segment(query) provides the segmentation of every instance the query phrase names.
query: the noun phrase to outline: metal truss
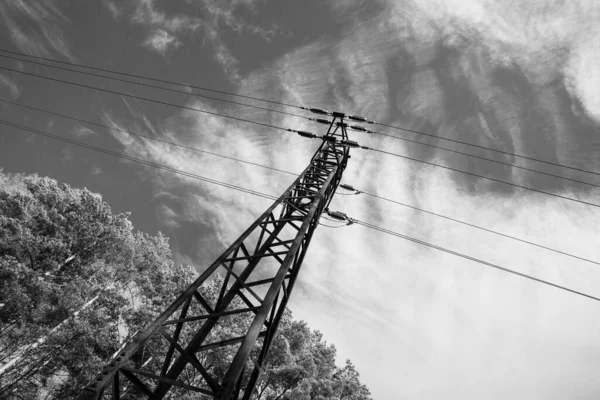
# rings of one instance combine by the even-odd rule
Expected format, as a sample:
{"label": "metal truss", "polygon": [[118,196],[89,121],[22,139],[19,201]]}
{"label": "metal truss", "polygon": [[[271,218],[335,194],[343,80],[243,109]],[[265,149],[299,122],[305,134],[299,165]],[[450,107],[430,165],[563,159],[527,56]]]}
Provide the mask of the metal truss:
{"label": "metal truss", "polygon": [[[147,328],[133,338],[78,396],[77,400],[106,399],[178,399],[195,392],[194,399],[250,399],[293,288],[313,234],[323,211],[329,204],[340,182],[349,157],[349,146],[343,143],[348,140],[343,113],[332,113],[333,117],[322,143],[307,167],[277,201],[272,205]],[[229,338],[223,340],[223,328],[226,318],[234,322],[235,332],[228,332]],[[204,284],[215,279],[220,288],[217,293],[206,293]],[[219,370],[214,364],[225,364],[229,367]]]}

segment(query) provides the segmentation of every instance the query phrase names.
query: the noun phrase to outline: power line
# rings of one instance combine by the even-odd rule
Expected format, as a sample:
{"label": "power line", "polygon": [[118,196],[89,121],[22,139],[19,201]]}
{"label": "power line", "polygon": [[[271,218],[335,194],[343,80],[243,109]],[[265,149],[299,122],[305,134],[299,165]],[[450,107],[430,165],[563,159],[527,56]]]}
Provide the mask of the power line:
{"label": "power line", "polygon": [[488,180],[524,189],[540,193],[559,198],[576,202],[587,205],[596,207],[600,207],[600,205],[569,197],[560,195],[529,187],[509,182],[496,179],[473,173],[450,167],[426,161],[402,155],[382,150],[372,148],[368,148],[371,150],[397,157],[425,164],[432,166],[441,168]]}
{"label": "power line", "polygon": [[[146,135],[138,134],[126,130],[92,122],[87,120],[81,119],[35,107],[30,106],[0,98],[0,101],[40,112],[83,123],[148,139],[175,146],[212,155],[255,166],[291,175],[297,175],[295,173],[240,159],[224,155],[177,143],[164,140]],[[443,218],[492,233],[548,250],[571,257],[592,263],[600,265],[600,263],[581,257],[521,239],[478,226],[416,207],[383,197],[364,191],[357,191],[373,197],[437,216]],[[337,193],[337,195],[355,195],[351,194]]]}
{"label": "power line", "polygon": [[273,125],[254,121],[242,118],[221,114],[214,112],[195,108],[176,104],[134,95],[128,94],[107,89],[100,88],[79,83],[72,82],[40,75],[5,67],[0,66],[0,69],[26,75],[48,80],[66,84],[90,89],[113,94],[146,101],[178,108],[194,111],[239,121],[279,130],[288,131],[287,129]]}
{"label": "power line", "polygon": [[46,67],[92,76],[116,81],[128,83],[140,86],[152,88],[196,97],[209,99],[236,105],[244,106],[265,111],[273,112],[300,118],[308,119],[308,117],[301,115],[254,105],[210,96],[189,92],[182,90],[178,90],[164,87],[150,84],[98,74],[47,64],[0,54],[1,57],[24,62]]}
{"label": "power line", "polygon": [[478,229],[524,243],[563,255],[598,265],[600,265],[600,263],[592,260],[549,247],[509,235],[501,233],[497,231],[476,225],[457,219],[427,210],[414,206],[364,191],[358,190],[357,189],[356,194],[363,194],[385,201],[409,208],[445,219],[471,227]]}
{"label": "power line", "polygon": [[382,126],[417,134],[457,143],[487,150],[512,156],[547,164],[570,169],[600,176],[600,173],[570,166],[559,163],[541,160],[536,158],[525,156],[517,153],[513,153],[509,152],[486,147],[458,140],[436,135],[426,133],[410,129],[389,125],[375,122],[376,124]]}
{"label": "power line", "polygon": [[[122,153],[112,151],[78,141],[66,138],[0,119],[0,123],[12,127],[72,144],[97,151],[152,167],[169,171],[178,174],[235,190],[276,201],[277,197],[249,189],[208,178],[202,176],[155,163],[126,155]],[[595,300],[600,301],[600,299],[565,287],[524,274],[460,253],[391,231],[377,226],[360,221],[352,219],[352,222],[378,231],[398,237],[442,251],[473,261],[519,276],[585,297]]]}
{"label": "power line", "polygon": [[[0,51],[11,54],[82,68],[126,76],[158,82],[189,88],[254,100],[293,108],[302,109],[301,106],[245,95],[194,85],[166,80],[119,71],[62,61],[50,58],[36,56],[4,49],[0,49]],[[21,59],[4,55],[0,55],[2,57],[31,63],[48,67],[61,69],[73,72],[126,82],[139,85],[200,97],[253,108],[303,118],[307,118],[305,116],[243,103],[182,91],[112,77],[89,73]],[[542,160],[535,158],[478,145],[410,129],[379,123],[375,123],[378,125],[426,136],[471,146],[538,162],[593,174],[600,176],[600,173],[574,167],[558,163]],[[600,187],[600,185],[596,185],[566,177],[535,170],[474,155],[408,139],[376,132],[377,134],[436,148],[517,168],[593,186]]]}
{"label": "power line", "polygon": [[[294,175],[294,173],[263,165],[219,154],[188,146],[151,137],[146,135],[136,134],[132,132],[100,124],[37,108],[10,101],[1,98],[0,101],[61,117],[96,126],[133,135],[188,149],[205,153],[264,168],[292,175]],[[568,253],[499,232],[430,211],[364,191],[357,191],[357,193],[363,193],[378,199],[390,202],[446,219],[475,228],[541,248],[584,261],[599,265],[598,262]],[[110,150],[100,150],[94,146],[89,145],[74,141],[64,138],[59,139],[75,144],[105,152],[108,154],[115,155]],[[26,127],[6,121],[0,120],[0,123],[4,123],[20,129],[32,130],[33,128]],[[54,138],[58,140],[58,136],[47,133],[39,132],[34,132]]]}
{"label": "power line", "polygon": [[0,118],[0,123],[9,126],[36,134],[65,142],[100,152],[120,158],[167,171],[220,186],[272,200],[277,200],[277,197],[235,185],[205,177],[195,174],[145,160],[129,156],[125,154],[105,149],[85,143],[49,133],[1,119]]}
{"label": "power line", "polygon": [[[254,100],[287,107],[302,109],[302,107],[297,105],[245,95],[194,85],[135,74],[69,62],[12,51],[4,49],[0,49],[2,52],[65,65],[121,75],[189,88]],[[600,176],[600,173],[570,166],[559,163],[547,161],[514,153],[504,151],[449,138],[401,127],[375,122],[378,125],[426,136],[470,146],[534,161],[596,175]],[[187,94],[235,104],[241,105],[304,118],[306,117],[291,113],[287,113],[282,111],[262,108],[257,106],[220,99],[191,93],[183,92]],[[564,177],[530,169],[523,167],[512,165],[514,167],[574,181],[585,184],[590,184],[585,182],[579,181]],[[378,133],[385,136],[395,137],[404,140],[410,141],[409,139]],[[175,91],[172,89],[158,87],[151,85],[146,85],[170,91]],[[469,154],[438,147],[445,150],[467,155]],[[37,64],[56,68],[60,68],[58,67],[46,64],[36,63]],[[415,142],[423,145],[437,147],[426,143]],[[88,74],[84,72],[66,69],[73,72],[83,73]],[[105,76],[100,77],[118,80],[118,79]],[[144,85],[138,82],[126,81],[131,83]],[[469,156],[478,158],[487,159],[478,156],[470,155]],[[18,59],[19,61],[32,62],[26,60]],[[501,163],[497,161],[486,159],[489,161]],[[3,57],[15,59],[4,55]]]}
{"label": "power line", "polygon": [[515,168],[533,172],[553,177],[600,188],[600,185],[574,179],[563,176],[541,171],[521,166],[476,155],[456,150],[417,141],[393,135],[386,134],[378,132],[370,132],[370,133],[408,142],[420,145],[434,148],[478,159]]}
{"label": "power line", "polygon": [[[267,124],[246,119],[217,113],[209,111],[162,101],[115,91],[96,87],[79,83],[72,82],[40,75],[5,67],[0,67],[0,69],[48,80],[86,88],[146,101],[169,106],[208,114],[243,122],[250,123],[270,128],[287,131],[287,129],[270,124]],[[584,204],[600,207],[599,205],[551,193],[536,189],[491,178],[444,166],[437,164],[424,161],[376,149],[373,150],[403,158],[435,166],[494,181],[506,184],[565,199],[578,202]]]}
{"label": "power line", "polygon": [[439,246],[414,238],[367,223],[357,220],[353,220],[353,222],[371,229],[397,237],[416,243],[463,258],[472,261],[515,275],[562,290],[578,295],[594,300],[600,301],[600,298],[596,297],[559,285],[510,269],[473,257]]}
{"label": "power line", "polygon": [[254,100],[288,107],[300,109],[300,106],[272,100],[264,99],[256,97],[245,95],[219,90],[213,89],[206,87],[156,78],[107,69],[69,62],[62,61],[54,59],[31,55],[4,49],[0,49],[0,51],[8,53],[56,63],[94,70],[103,72],[116,74],[168,84],[196,89],[216,93]]}
{"label": "power line", "polygon": [[268,166],[228,156],[208,151],[194,147],[181,144],[164,140],[150,136],[134,133],[133,132],[89,121],[50,111],[0,98],[0,102],[4,102],[21,107],[45,113],[59,117],[107,129],[124,133],[167,144],[211,155],[243,163],[252,165],[271,170],[291,175],[298,175],[298,174],[291,172]]}

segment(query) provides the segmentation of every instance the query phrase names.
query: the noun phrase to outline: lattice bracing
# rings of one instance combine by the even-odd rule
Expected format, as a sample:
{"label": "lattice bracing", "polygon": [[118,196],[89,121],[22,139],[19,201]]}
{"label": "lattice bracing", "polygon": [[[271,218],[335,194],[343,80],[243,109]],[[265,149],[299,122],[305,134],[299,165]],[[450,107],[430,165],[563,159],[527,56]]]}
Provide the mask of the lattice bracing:
{"label": "lattice bracing", "polygon": [[255,383],[259,377],[272,341],[290,296],[314,231],[322,213],[329,203],[339,184],[349,156],[349,147],[341,143],[348,138],[342,116],[334,115],[327,133],[308,166],[278,200],[270,207],[147,328],[133,339],[80,394],[78,399],[181,398],[186,394],[197,393],[193,398],[250,399]]}

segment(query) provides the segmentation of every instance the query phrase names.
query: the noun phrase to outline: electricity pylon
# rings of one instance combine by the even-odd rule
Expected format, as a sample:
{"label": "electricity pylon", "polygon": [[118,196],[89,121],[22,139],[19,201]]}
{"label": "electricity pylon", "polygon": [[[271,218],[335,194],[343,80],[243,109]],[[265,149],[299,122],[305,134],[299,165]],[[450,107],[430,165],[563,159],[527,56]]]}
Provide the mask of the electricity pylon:
{"label": "electricity pylon", "polygon": [[[308,166],[278,199],[146,329],[138,334],[114,356],[113,360],[79,393],[78,400],[105,399],[122,399],[132,396],[151,399],[176,398],[178,392],[196,392],[199,398],[211,398],[225,400],[250,398],[297,278],[301,266],[321,214],[330,202],[340,182],[348,160],[350,147],[361,147],[348,139],[344,118],[356,121],[370,122],[363,118],[317,109],[307,109],[313,112],[334,117],[330,120],[318,119],[313,120],[330,125],[326,135],[318,136],[308,132],[289,130],[306,137],[321,138],[322,142]],[[238,326],[239,332],[231,338],[214,342],[215,334],[225,318],[239,318],[243,313],[254,317],[244,321],[253,321],[247,326]],[[212,302],[202,294],[202,285],[218,276],[220,288]],[[214,371],[209,361],[216,350],[229,365],[227,371]],[[146,344],[151,342],[153,349],[162,349],[160,354],[145,354]],[[196,379],[193,384],[181,378],[188,376],[202,376],[201,383]]]}

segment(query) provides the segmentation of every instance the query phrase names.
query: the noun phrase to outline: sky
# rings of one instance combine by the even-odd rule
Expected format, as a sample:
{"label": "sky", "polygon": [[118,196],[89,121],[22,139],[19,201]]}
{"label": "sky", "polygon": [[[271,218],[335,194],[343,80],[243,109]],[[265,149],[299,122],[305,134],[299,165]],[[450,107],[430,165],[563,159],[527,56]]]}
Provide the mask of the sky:
{"label": "sky", "polygon": [[[0,48],[207,87],[256,97],[361,115],[371,120],[600,173],[600,25],[600,4],[595,0],[347,0],[334,2],[278,0],[187,1],[137,0],[82,2],[69,1],[7,0],[0,3]],[[289,305],[295,317],[304,320],[337,347],[339,364],[350,357],[375,399],[597,399],[600,395],[599,303],[395,237],[354,225],[338,229],[317,228]],[[116,212],[129,211],[136,230],[168,234],[177,261],[202,268],[212,262],[269,205],[271,201],[146,167],[0,124],[0,167],[6,172],[36,173],[100,193]],[[600,216],[598,208],[366,150],[354,150],[342,181],[362,190],[599,262]],[[299,173],[306,165],[319,143],[291,134],[219,117],[52,82],[0,69],[0,98]],[[354,218],[599,297],[600,266],[558,254],[364,195],[334,197],[331,207]],[[68,120],[0,102],[2,119],[276,196],[294,180],[292,176]],[[350,132],[351,139],[361,144],[600,205],[597,188],[381,136]],[[0,57],[0,67],[27,71],[293,129],[323,133],[323,127],[300,118],[49,69]],[[375,130],[599,185],[599,176],[374,125]]]}

